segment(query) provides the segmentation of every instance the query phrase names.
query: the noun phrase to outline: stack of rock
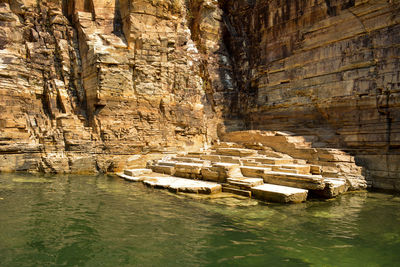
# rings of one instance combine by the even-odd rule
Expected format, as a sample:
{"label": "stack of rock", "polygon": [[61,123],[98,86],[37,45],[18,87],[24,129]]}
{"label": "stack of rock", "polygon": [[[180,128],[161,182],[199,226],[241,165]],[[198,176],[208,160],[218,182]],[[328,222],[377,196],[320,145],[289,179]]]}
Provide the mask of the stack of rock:
{"label": "stack of rock", "polygon": [[[311,196],[326,198],[333,198],[349,190],[362,189],[366,187],[365,180],[361,173],[361,168],[355,165],[353,158],[342,151],[322,148],[311,148],[309,143],[299,137],[295,138],[286,134],[277,132],[271,133],[246,131],[233,133],[224,137],[236,142],[219,142],[213,145],[212,149],[198,152],[183,153],[150,162],[147,169],[127,170],[121,176],[129,180],[142,181],[151,186],[169,188],[175,191],[206,193],[214,193],[222,191],[273,202],[294,203],[302,202]],[[279,152],[278,146],[285,147],[288,153]],[[165,175],[162,177],[154,177],[151,172]],[[266,145],[266,141],[271,142],[271,146]],[[293,153],[300,157],[292,157]]]}

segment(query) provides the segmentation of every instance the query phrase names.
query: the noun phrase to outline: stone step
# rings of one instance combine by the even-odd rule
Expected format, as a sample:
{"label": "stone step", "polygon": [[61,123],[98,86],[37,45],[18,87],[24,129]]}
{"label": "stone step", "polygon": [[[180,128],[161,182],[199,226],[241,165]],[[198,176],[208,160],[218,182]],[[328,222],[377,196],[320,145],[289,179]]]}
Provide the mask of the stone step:
{"label": "stone step", "polygon": [[174,157],[172,158],[171,159],[171,160],[179,162],[195,163],[199,163],[203,164],[204,162],[204,160],[198,158],[192,157]]}
{"label": "stone step", "polygon": [[142,180],[143,183],[148,186],[161,189],[168,189],[170,186],[172,184],[180,178],[174,177],[170,176],[172,177],[143,177]]}
{"label": "stone step", "polygon": [[224,163],[218,162],[220,163],[213,163],[212,166],[204,167],[203,167],[201,171],[202,179],[210,181],[221,182],[225,182],[228,177],[243,177],[239,164],[228,163]]}
{"label": "stone step", "polygon": [[[256,163],[246,162],[243,167],[250,167],[249,169],[244,168],[246,172],[247,171],[255,171],[259,170],[260,172],[264,169],[269,170],[280,172],[285,172],[299,174],[310,174],[310,165],[290,164],[277,165],[267,164]],[[262,177],[260,176],[253,176],[257,174],[251,174],[249,175],[243,174],[244,176],[255,177]]]}
{"label": "stone step", "polygon": [[320,175],[322,171],[321,170],[321,166],[317,165],[310,165],[310,173],[314,175]]}
{"label": "stone step", "polygon": [[166,166],[170,166],[175,167],[175,166],[177,163],[176,161],[158,160],[156,163],[156,165]]}
{"label": "stone step", "polygon": [[293,159],[293,164],[306,165],[307,164],[307,160],[301,159]]}
{"label": "stone step", "polygon": [[280,185],[293,187],[307,189],[321,190],[325,188],[325,185],[323,177],[319,175],[309,175],[279,172],[272,171],[268,171],[264,173],[263,179],[265,183]]}
{"label": "stone step", "polygon": [[290,187],[271,184],[264,184],[251,188],[251,190],[253,197],[258,199],[263,200],[274,202],[285,203],[300,203],[306,201],[308,192],[308,190]]}
{"label": "stone step", "polygon": [[260,167],[254,166],[241,166],[241,171],[243,175],[243,176],[248,177],[259,178],[263,178],[266,171],[271,171],[271,168]]}
{"label": "stone step", "polygon": [[126,169],[125,171],[124,169],[124,174],[129,176],[133,176],[134,177],[146,174],[148,174],[152,173],[152,170],[150,169]]}
{"label": "stone step", "polygon": [[244,146],[240,144],[232,142],[218,142],[214,144],[213,144],[212,148],[214,149],[223,148],[244,148]]}
{"label": "stone step", "polygon": [[225,192],[230,193],[247,197],[251,197],[252,195],[250,190],[245,190],[233,187],[227,184],[224,184],[222,187],[222,191]]}
{"label": "stone step", "polygon": [[294,169],[289,169],[282,167],[276,167],[272,168],[272,171],[281,172],[283,172],[297,174],[310,174],[308,173],[303,173],[298,170]]}
{"label": "stone step", "polygon": [[279,165],[271,166],[272,170],[272,171],[276,171],[289,172],[301,174],[310,174],[310,165],[291,164],[281,164],[283,165]]}
{"label": "stone step", "polygon": [[220,184],[207,182],[203,181],[193,180],[189,180],[185,179],[185,180],[180,179],[170,185],[169,190],[175,192],[193,193],[204,194],[213,194],[222,192],[222,187]]}
{"label": "stone step", "polygon": [[201,156],[210,154],[210,151],[200,151],[198,152],[189,152],[185,154],[187,157],[196,158],[200,158]]}
{"label": "stone step", "polygon": [[219,155],[235,156],[242,157],[246,157],[258,155],[256,150],[240,148],[219,148],[217,149],[216,150],[216,154]]}
{"label": "stone step", "polygon": [[187,157],[200,159],[203,154],[195,154],[193,155],[192,153],[188,153],[182,156]]}
{"label": "stone step", "polygon": [[251,158],[256,162],[262,163],[263,164],[278,165],[289,164],[293,164],[293,159],[291,158],[283,158],[265,157],[258,157],[254,158]]}
{"label": "stone step", "polygon": [[201,173],[201,171],[204,165],[200,163],[191,163],[181,162],[177,162],[175,165],[175,171],[174,175],[178,177],[188,178],[197,179],[202,178]]}
{"label": "stone step", "polygon": [[237,164],[241,164],[241,158],[239,157],[231,156],[213,155],[204,155],[200,157],[202,158],[200,159],[215,162],[233,163]]}
{"label": "stone step", "polygon": [[143,178],[145,177],[136,177],[124,174],[125,173],[116,173],[116,175],[128,181],[137,182],[143,181]]}
{"label": "stone step", "polygon": [[218,193],[222,191],[222,187],[220,184],[202,181],[173,177],[147,177],[143,179],[143,183],[149,186],[156,188],[160,188],[169,189],[170,191],[177,192],[193,193],[204,194],[213,194]]}
{"label": "stone step", "polygon": [[151,166],[152,171],[158,173],[172,175],[176,174],[175,173],[175,168],[174,166],[160,165],[155,165]]}
{"label": "stone step", "polygon": [[228,178],[227,181],[228,184],[245,190],[250,190],[250,188],[260,185],[264,184],[263,179],[259,178],[248,178],[245,177],[241,178]]}

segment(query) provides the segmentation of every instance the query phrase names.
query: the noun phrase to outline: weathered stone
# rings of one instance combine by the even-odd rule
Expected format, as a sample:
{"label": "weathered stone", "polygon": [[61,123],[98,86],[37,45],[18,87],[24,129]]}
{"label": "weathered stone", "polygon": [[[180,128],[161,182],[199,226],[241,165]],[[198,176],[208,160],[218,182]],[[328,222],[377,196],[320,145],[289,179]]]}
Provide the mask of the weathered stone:
{"label": "weathered stone", "polygon": [[[6,0],[0,4],[0,171],[36,171],[66,173],[77,172],[118,172],[125,168],[144,168],[148,160],[165,158],[163,153],[175,154],[187,151],[201,151],[213,144],[217,154],[204,159],[198,153],[198,159],[259,166],[255,161],[243,161],[252,155],[281,158],[286,154],[293,158],[292,164],[322,166],[310,170],[312,174],[344,178],[351,191],[366,188],[366,178],[372,187],[396,190],[400,187],[399,167],[400,125],[399,55],[398,40],[400,35],[399,4],[395,1],[378,0],[294,1],[263,0],[245,1],[124,0],[116,1],[84,0],[64,1]],[[270,130],[256,133],[231,133],[247,129]],[[225,139],[225,135],[242,139],[238,141]],[[173,168],[159,167],[172,174]],[[290,168],[273,169],[291,172]]]}
{"label": "weathered stone", "polygon": [[152,170],[148,169],[125,169],[124,172],[124,174],[130,176],[134,177],[139,176],[146,174],[152,173]]}
{"label": "weathered stone", "polygon": [[307,199],[307,195],[308,191],[307,190],[289,187],[270,184],[264,184],[251,188],[252,196],[258,199],[274,202],[285,203],[299,203],[303,202]]}
{"label": "weathered stone", "polygon": [[175,176],[187,178],[200,178],[201,176],[201,172],[203,165],[204,164],[195,163],[191,163],[178,162],[175,166]]}
{"label": "weathered stone", "polygon": [[258,178],[263,177],[266,171],[271,171],[271,168],[260,167],[246,166],[242,166],[241,169],[243,175],[247,177],[253,177]]}
{"label": "weathered stone", "polygon": [[348,187],[348,186],[345,179],[324,178],[325,186],[326,187],[322,190],[312,190],[312,193],[318,196],[325,198],[333,198],[347,191]]}
{"label": "weathered stone", "polygon": [[206,180],[220,182],[225,182],[228,177],[242,177],[242,172],[241,174],[240,168],[238,164],[226,163],[219,162],[217,163],[213,163],[211,167],[203,167],[201,171],[202,178]]}
{"label": "weathered stone", "polygon": [[293,159],[287,158],[277,158],[267,157],[264,157],[260,158],[254,158],[255,161],[263,164],[278,165],[287,164],[291,164],[293,163]]}
{"label": "weathered stone", "polygon": [[[399,179],[399,174],[393,179],[392,174],[382,160],[372,160],[383,155],[395,158],[399,153],[398,135],[400,127],[400,93],[398,85],[400,78],[398,74],[399,50],[397,46],[400,34],[399,1],[366,1],[360,0],[318,1],[308,0],[300,1],[256,0],[252,1],[221,1],[228,25],[226,37],[232,50],[232,60],[235,64],[236,81],[239,89],[237,97],[238,117],[243,118],[250,129],[289,131],[297,135],[307,136],[313,135],[312,147],[329,147],[344,148],[353,155],[320,155],[320,161],[339,161],[352,162],[354,156],[356,162],[366,168],[373,187],[380,187],[379,180]],[[300,143],[294,140],[287,140],[294,145],[289,147],[281,142],[286,136],[270,137],[270,147],[296,158],[315,158],[311,153],[304,153],[300,148],[310,147],[310,143]],[[361,178],[358,183],[348,175],[345,179],[354,181],[350,189],[360,189],[366,186]],[[247,139],[243,142],[259,142]],[[227,132],[235,131],[227,127]],[[228,142],[233,140],[222,140]]]}
{"label": "weathered stone", "polygon": [[143,177],[142,180],[144,184],[148,186],[157,188],[166,189],[171,188],[169,187],[181,178],[171,177]]}
{"label": "weathered stone", "polygon": [[[30,167],[31,171],[62,172],[81,172],[79,165],[87,172],[107,172],[120,171],[124,165],[129,167],[132,155],[140,155],[151,160],[151,155],[170,148],[182,150],[195,150],[203,147],[206,140],[216,139],[216,126],[220,119],[214,111],[212,98],[205,102],[206,93],[203,89],[203,82],[206,78],[201,70],[200,54],[208,51],[199,52],[191,38],[187,15],[188,7],[185,1],[102,1],[93,0],[63,1],[18,1],[10,0],[0,5],[0,15],[6,22],[1,25],[0,42],[0,111],[2,115],[0,122],[0,140],[3,133],[8,140],[0,153],[22,153],[33,154],[40,151],[39,163]],[[207,24],[209,31],[219,32],[220,25],[216,22]],[[86,162],[87,166],[80,165],[74,157],[89,158]],[[0,171],[17,169],[10,161],[7,168],[0,165]],[[56,152],[63,156],[52,161],[50,154]],[[147,160],[135,163],[136,168],[144,167]],[[217,38],[214,43],[222,42]]]}
{"label": "weathered stone", "polygon": [[206,194],[213,194],[218,193],[222,191],[222,186],[219,184],[208,182],[186,179],[178,178],[174,180],[172,179],[171,178],[172,183],[167,186],[170,191],[177,192],[193,193]]}
{"label": "weathered stone", "polygon": [[143,181],[145,177],[140,177],[132,176],[122,173],[117,173],[117,177],[118,176],[128,181],[137,182],[141,182]]}
{"label": "weathered stone", "polygon": [[[310,168],[312,174],[319,174],[325,177],[340,177],[345,178],[350,186],[350,190],[354,190],[366,188],[366,181],[361,172],[361,168],[351,161],[351,157],[345,153],[336,149],[316,148],[304,147],[297,143],[304,139],[300,138],[291,139],[287,134],[282,136],[279,132],[271,131],[242,131],[238,132],[225,133],[222,139],[226,141],[242,143],[251,141],[263,144],[283,153],[286,153],[293,158],[283,158],[254,157],[254,160],[263,164],[269,164],[284,165],[291,164],[296,161],[295,158],[304,159],[308,162],[306,163],[317,167]],[[280,138],[278,143],[274,138]],[[345,158],[346,162],[341,161]],[[325,155],[324,157],[320,157],[320,155]],[[339,159],[336,155],[340,155]],[[326,156],[331,154],[333,156]]]}
{"label": "weathered stone", "polygon": [[175,167],[173,166],[157,165],[155,165],[151,167],[152,171],[157,173],[161,173],[170,175],[174,175],[175,173]]}
{"label": "weathered stone", "polygon": [[250,178],[245,177],[241,178],[229,178],[228,177],[227,182],[229,185],[238,187],[242,189],[246,189],[248,190],[253,187],[264,184],[263,179],[257,178]]}
{"label": "weathered stone", "polygon": [[251,197],[251,191],[249,190],[245,190],[236,188],[229,185],[224,186],[222,187],[222,191],[225,192],[230,193],[247,197]]}
{"label": "weathered stone", "polygon": [[276,171],[296,173],[301,174],[310,174],[310,166],[308,165],[289,164],[284,164],[286,165],[282,165],[272,166],[272,171]]}
{"label": "weathered stone", "polygon": [[216,148],[216,153],[220,155],[236,156],[241,157],[245,157],[252,156],[258,153],[257,152],[257,151],[249,149],[239,148],[218,148],[217,150]]}
{"label": "weathered stone", "polygon": [[311,189],[320,190],[325,188],[325,185],[323,177],[319,175],[309,175],[299,174],[280,172],[269,171],[264,173],[263,178],[265,183],[275,184],[280,185],[294,187],[298,188]]}

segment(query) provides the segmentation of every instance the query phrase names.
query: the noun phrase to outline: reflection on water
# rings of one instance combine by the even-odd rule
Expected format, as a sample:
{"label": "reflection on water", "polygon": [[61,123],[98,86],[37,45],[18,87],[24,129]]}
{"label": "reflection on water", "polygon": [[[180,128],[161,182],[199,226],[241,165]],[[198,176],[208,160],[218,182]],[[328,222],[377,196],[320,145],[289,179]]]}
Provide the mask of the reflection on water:
{"label": "reflection on water", "polygon": [[171,194],[166,191],[149,189],[141,184],[130,183],[114,177],[102,176],[41,176],[0,174],[0,266],[217,266],[385,266],[392,266],[400,262],[400,197],[375,193],[365,193],[347,194],[333,201],[312,201],[296,205],[284,205],[260,203],[254,200],[229,198],[213,199],[190,198]]}

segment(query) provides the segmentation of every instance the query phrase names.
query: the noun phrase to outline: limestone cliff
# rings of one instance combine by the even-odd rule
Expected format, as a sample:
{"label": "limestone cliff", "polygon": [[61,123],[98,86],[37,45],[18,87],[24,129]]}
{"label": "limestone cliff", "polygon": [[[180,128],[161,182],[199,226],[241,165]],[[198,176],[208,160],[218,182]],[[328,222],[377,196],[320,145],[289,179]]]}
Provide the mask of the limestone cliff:
{"label": "limestone cliff", "polygon": [[[214,50],[220,42],[220,10],[215,3],[209,2],[205,11],[200,10],[204,4],[196,3],[196,14],[190,13],[190,3],[180,0],[161,1],[145,0],[120,1],[116,0],[98,1],[1,1],[0,12],[1,67],[0,72],[1,115],[0,122],[0,171],[92,172],[101,171],[113,171],[133,160],[130,164],[145,164],[149,152],[156,152],[199,149],[216,138],[216,127],[224,98],[222,93],[233,88],[231,84],[226,90],[223,84],[218,85],[218,93],[214,95],[212,84],[220,80],[218,70],[219,58],[224,52],[222,47]],[[190,26],[197,29],[196,38],[192,38]]]}
{"label": "limestone cliff", "polygon": [[224,131],[243,130],[286,130],[298,135],[313,135],[314,145],[342,148],[355,155],[357,162],[364,166],[372,186],[400,190],[400,136],[399,57],[400,30],[399,0],[306,0],[302,1],[262,0],[56,0],[0,0],[0,171],[91,172],[117,171],[124,166],[143,166],[149,159],[182,150],[196,150],[206,147]]}
{"label": "limestone cliff", "polygon": [[288,130],[299,135],[318,136],[315,145],[322,146],[327,145],[344,149],[356,155],[356,162],[365,167],[367,177],[374,187],[400,190],[400,184],[400,71],[399,67],[400,61],[400,2],[381,0],[310,0],[292,1],[266,0],[240,1],[220,1],[225,14],[227,29],[226,42],[233,60],[239,93],[239,109],[248,129],[275,130]]}

